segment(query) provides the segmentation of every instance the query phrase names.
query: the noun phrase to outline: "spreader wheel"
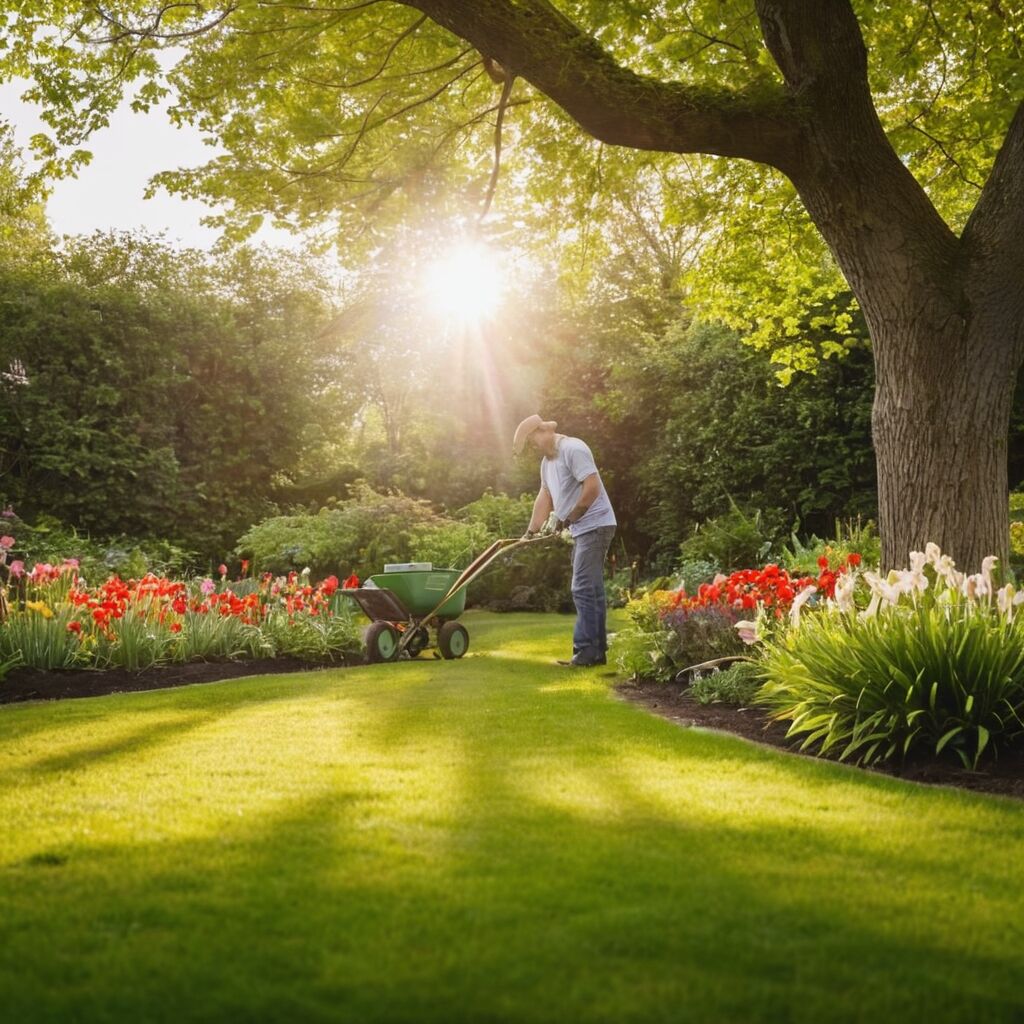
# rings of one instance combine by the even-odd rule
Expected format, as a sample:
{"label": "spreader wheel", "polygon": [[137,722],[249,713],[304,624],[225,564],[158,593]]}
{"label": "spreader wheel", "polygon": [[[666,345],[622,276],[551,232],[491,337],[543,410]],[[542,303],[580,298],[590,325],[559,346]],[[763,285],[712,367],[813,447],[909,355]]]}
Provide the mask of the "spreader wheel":
{"label": "spreader wheel", "polygon": [[425,628],[419,628],[415,632],[406,645],[405,650],[408,654],[410,658],[416,658],[429,644],[429,631]]}
{"label": "spreader wheel", "polygon": [[377,663],[392,661],[396,658],[398,651],[398,632],[391,623],[381,620],[376,620],[368,627],[365,634],[365,640],[368,662]]}
{"label": "spreader wheel", "polygon": [[438,630],[437,639],[438,647],[443,658],[447,659],[460,658],[466,653],[469,645],[469,633],[459,622],[451,621],[442,624]]}

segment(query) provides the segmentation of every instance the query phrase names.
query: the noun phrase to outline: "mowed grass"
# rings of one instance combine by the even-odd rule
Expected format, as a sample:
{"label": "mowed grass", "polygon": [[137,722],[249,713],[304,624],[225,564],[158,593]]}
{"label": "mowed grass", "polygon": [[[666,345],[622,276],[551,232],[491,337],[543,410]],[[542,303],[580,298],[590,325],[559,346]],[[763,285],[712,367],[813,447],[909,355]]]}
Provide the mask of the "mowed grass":
{"label": "mowed grass", "polygon": [[1024,1012],[1024,805],[907,783],[755,747],[735,738],[680,728],[617,700],[609,676],[557,668],[551,659],[565,653],[572,620],[557,616],[470,616],[471,654],[459,662],[420,662],[244,680],[145,694],[0,708],[0,1017],[4,1022],[185,1021],[697,1021],[1020,1021]]}

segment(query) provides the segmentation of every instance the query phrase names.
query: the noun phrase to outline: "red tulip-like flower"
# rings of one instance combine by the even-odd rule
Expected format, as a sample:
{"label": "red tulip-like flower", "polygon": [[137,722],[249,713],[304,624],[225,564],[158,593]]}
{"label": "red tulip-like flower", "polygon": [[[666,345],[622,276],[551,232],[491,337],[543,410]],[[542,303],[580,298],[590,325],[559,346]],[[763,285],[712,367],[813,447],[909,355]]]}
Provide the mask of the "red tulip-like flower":
{"label": "red tulip-like flower", "polygon": [[354,572],[346,579],[342,585],[342,589],[358,589],[360,586],[360,579]]}
{"label": "red tulip-like flower", "polygon": [[222,578],[226,577],[228,570],[226,564],[221,564],[218,568],[218,572]]}

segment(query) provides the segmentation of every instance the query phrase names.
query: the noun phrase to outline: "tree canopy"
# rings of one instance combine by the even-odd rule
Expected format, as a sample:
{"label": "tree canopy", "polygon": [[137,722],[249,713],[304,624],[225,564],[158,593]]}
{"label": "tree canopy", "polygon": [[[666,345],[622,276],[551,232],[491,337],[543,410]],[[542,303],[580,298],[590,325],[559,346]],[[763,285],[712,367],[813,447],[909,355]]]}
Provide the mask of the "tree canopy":
{"label": "tree canopy", "polygon": [[[753,341],[780,341],[779,359],[788,369],[810,364],[817,349],[801,340],[808,330],[829,333],[838,347],[853,315],[834,267],[840,268],[871,330],[877,373],[873,424],[888,561],[931,538],[970,564],[990,550],[1005,550],[1006,440],[1014,380],[1024,349],[1019,293],[1024,257],[1017,241],[1024,226],[1024,11],[990,0],[865,3],[842,0],[727,0],[647,5],[618,0],[518,0],[477,5],[460,0],[359,0],[343,4],[240,0],[226,5],[66,2],[36,14],[8,4],[7,72],[33,77],[35,97],[47,104],[53,138],[36,141],[50,173],[74,167],[87,132],[103,123],[126,84],[137,83],[134,102],[143,109],[170,91],[175,117],[203,128],[225,148],[204,168],[169,171],[158,183],[227,206],[222,223],[242,235],[267,215],[299,226],[334,222],[347,245],[378,246],[389,223],[471,216],[481,209],[490,176],[492,121],[507,98],[505,175],[528,185],[553,227],[581,235],[608,178],[657,165],[682,185],[665,205],[691,217],[703,207],[710,223],[691,282],[695,297],[728,322],[753,327]],[[502,225],[533,212],[525,205],[500,211]],[[964,507],[964,489],[978,496],[974,508]]]}

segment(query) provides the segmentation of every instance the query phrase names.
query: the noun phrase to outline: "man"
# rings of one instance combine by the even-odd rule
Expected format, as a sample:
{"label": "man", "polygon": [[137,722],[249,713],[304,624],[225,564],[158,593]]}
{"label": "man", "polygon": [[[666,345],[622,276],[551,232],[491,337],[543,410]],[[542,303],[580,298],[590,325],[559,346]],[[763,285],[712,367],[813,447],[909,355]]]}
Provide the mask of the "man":
{"label": "man", "polygon": [[560,523],[566,524],[574,540],[572,560],[572,595],[577,614],[573,637],[573,655],[571,661],[559,661],[564,665],[587,667],[605,664],[607,648],[605,595],[603,577],[604,561],[615,532],[617,521],[589,447],[580,439],[556,433],[557,423],[534,414],[522,421],[514,432],[513,449],[517,456],[529,445],[542,455],[540,470],[541,482],[526,535],[535,537],[553,510]]}

